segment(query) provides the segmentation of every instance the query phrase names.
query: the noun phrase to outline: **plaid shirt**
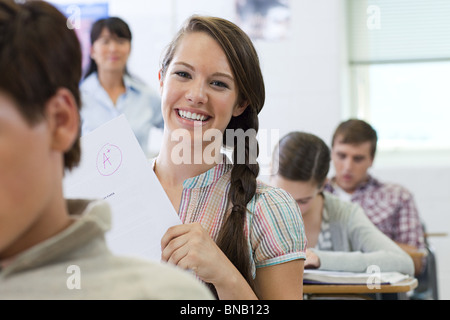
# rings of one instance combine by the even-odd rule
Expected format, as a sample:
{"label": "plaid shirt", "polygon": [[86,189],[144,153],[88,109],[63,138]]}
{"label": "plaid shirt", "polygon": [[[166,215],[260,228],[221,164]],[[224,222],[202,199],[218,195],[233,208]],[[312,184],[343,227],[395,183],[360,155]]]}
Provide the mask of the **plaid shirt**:
{"label": "plaid shirt", "polygon": [[[382,183],[369,175],[368,181],[360,185],[351,196],[351,201],[360,204],[371,221],[386,235],[396,242],[411,245],[421,249],[425,248],[423,231],[421,221],[412,194],[406,189],[400,185],[388,183]],[[334,178],[326,184],[325,189],[334,194],[339,195]]]}
{"label": "plaid shirt", "polygon": [[[298,259],[305,259],[306,239],[303,222],[300,210],[294,199],[286,192],[281,189],[270,187],[258,180],[256,193],[247,206],[246,222],[244,231],[248,240],[253,275],[255,276],[256,268],[274,265]],[[228,207],[227,195],[230,188],[231,164],[222,163],[202,174],[184,181],[181,202],[178,215],[183,223],[199,222],[209,233],[212,239],[216,240]]]}

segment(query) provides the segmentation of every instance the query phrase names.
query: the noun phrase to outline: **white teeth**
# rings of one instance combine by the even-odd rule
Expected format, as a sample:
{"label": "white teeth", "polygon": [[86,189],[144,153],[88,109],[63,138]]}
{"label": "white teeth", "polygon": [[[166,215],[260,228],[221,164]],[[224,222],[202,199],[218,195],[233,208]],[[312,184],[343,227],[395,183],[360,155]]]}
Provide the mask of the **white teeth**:
{"label": "white teeth", "polygon": [[182,117],[186,119],[193,120],[202,121],[206,120],[207,117],[203,115],[198,114],[189,112],[189,111],[178,110],[179,115]]}

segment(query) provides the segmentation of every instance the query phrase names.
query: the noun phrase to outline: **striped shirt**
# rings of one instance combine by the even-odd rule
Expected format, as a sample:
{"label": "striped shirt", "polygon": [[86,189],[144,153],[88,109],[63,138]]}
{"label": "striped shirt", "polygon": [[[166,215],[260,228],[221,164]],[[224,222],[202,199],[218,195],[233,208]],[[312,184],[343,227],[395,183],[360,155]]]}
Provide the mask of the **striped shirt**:
{"label": "striped shirt", "polygon": [[[298,259],[306,259],[305,251],[307,245],[303,222],[299,207],[294,199],[286,192],[281,189],[271,187],[258,180],[256,193],[247,206],[247,213],[244,233],[247,237],[250,252],[252,271],[254,278],[256,274],[256,268],[274,265]],[[209,233],[212,239],[216,241],[226,212],[229,207],[227,197],[230,187],[230,180],[232,164],[222,163],[204,173],[184,181],[182,196],[179,212],[180,220],[185,223],[199,222]]]}

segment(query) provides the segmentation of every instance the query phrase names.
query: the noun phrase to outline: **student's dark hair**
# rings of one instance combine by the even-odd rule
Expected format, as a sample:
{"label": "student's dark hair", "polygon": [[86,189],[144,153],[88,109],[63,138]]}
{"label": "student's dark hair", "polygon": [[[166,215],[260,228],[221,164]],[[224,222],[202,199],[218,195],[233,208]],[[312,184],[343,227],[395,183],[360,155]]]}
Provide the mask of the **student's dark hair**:
{"label": "student's dark hair", "polygon": [[[117,36],[118,38],[122,38],[126,39],[131,42],[132,38],[132,34],[130,29],[128,25],[125,21],[118,17],[110,17],[106,18],[102,18],[98,20],[93,24],[91,28],[90,39],[91,47],[98,38],[99,38],[104,28],[105,28],[113,35]],[[87,78],[91,74],[98,71],[98,67],[95,61],[91,58],[89,58],[89,65],[84,77]],[[124,73],[128,74],[127,68],[125,67]]]}
{"label": "student's dark hair", "polygon": [[[179,43],[185,34],[196,32],[204,32],[213,38],[222,48],[229,62],[238,90],[238,105],[248,104],[246,110],[239,116],[232,118],[226,129],[235,130],[240,129],[244,132],[248,130],[258,131],[259,127],[258,114],[264,105],[265,97],[265,87],[257,53],[249,37],[236,24],[221,18],[194,15],[187,20],[168,47],[163,58],[161,68],[161,74],[163,78],[172,60]],[[257,185],[256,179],[259,173],[259,165],[256,160],[258,153],[258,143],[254,134],[249,134],[245,139],[245,157],[238,155],[239,145],[235,140],[241,138],[243,135],[235,135],[231,142],[223,135],[223,143],[233,148],[233,168],[231,172],[231,183],[228,198],[232,205],[231,211],[226,218],[218,236],[216,243],[253,288],[253,279],[250,261],[250,252],[244,231],[247,211],[246,206],[255,194]],[[246,159],[237,162],[238,156]]]}
{"label": "student's dark hair", "polygon": [[350,119],[339,124],[334,133],[332,140],[332,148],[338,138],[340,143],[349,144],[359,144],[367,142],[371,142],[371,156],[373,160],[376,152],[377,142],[377,133],[375,129],[368,123],[362,120],[358,119]]}
{"label": "student's dark hair", "polygon": [[[82,60],[80,44],[74,30],[67,27],[67,18],[52,5],[44,1],[30,1],[19,4],[12,0],[0,0],[0,90],[10,96],[15,102],[20,112],[30,125],[35,125],[45,117],[45,106],[47,101],[54,96],[59,88],[67,88],[72,94],[79,109],[81,105],[80,101],[79,84],[81,78]],[[71,149],[64,154],[64,166],[69,169],[77,165],[80,159],[80,145],[78,136]]]}
{"label": "student's dark hair", "polygon": [[273,163],[278,163],[278,174],[287,180],[308,182],[313,181],[321,188],[325,182],[330,166],[330,150],[324,141],[312,133],[298,132],[291,132],[281,138],[273,153]]}

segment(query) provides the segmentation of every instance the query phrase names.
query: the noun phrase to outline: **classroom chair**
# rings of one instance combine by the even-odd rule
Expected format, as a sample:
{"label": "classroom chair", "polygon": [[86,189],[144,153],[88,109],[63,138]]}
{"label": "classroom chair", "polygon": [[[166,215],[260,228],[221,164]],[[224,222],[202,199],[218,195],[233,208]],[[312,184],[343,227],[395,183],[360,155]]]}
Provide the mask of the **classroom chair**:
{"label": "classroom chair", "polygon": [[[417,277],[418,281],[418,287],[414,291],[410,298],[414,300],[438,300],[439,298],[438,292],[437,269],[436,256],[434,248],[431,245],[428,240],[429,237],[425,236],[425,241],[426,249],[426,258],[424,269],[421,274]],[[426,235],[426,231],[425,224],[421,223],[425,234]]]}

